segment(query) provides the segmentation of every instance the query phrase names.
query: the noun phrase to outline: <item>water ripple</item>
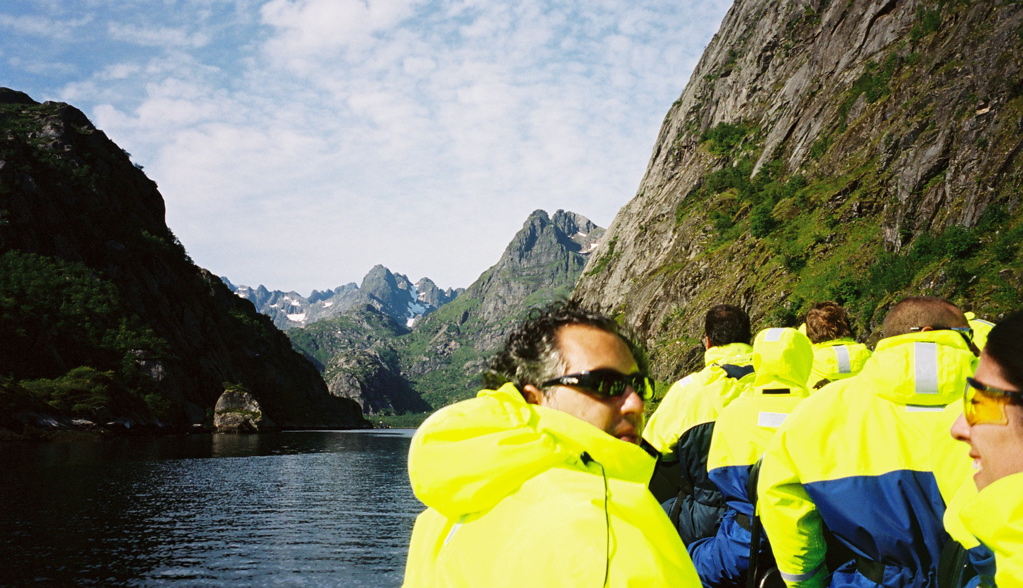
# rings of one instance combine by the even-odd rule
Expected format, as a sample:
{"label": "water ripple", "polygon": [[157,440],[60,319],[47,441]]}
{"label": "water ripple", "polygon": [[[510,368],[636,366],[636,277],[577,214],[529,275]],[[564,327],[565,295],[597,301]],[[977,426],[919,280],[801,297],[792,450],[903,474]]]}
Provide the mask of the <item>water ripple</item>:
{"label": "water ripple", "polygon": [[400,586],[410,531],[421,506],[408,487],[406,465],[409,437],[407,432],[356,433],[306,432],[253,436],[197,436],[151,441],[120,441],[79,448],[26,446],[0,448],[0,505],[0,586],[33,583],[121,586],[189,585]]}

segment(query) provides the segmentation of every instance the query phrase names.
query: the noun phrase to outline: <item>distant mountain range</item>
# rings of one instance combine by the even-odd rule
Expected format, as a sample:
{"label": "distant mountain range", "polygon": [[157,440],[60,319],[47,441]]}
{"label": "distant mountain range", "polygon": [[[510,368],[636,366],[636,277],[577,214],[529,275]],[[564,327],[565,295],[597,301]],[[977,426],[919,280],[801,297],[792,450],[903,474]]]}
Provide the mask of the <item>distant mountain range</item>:
{"label": "distant mountain range", "polygon": [[559,210],[550,216],[543,210],[533,212],[507,247],[500,259],[467,289],[441,290],[426,277],[413,285],[408,278],[376,265],[358,287],[352,283],[326,292],[315,292],[307,299],[293,292],[273,292],[241,286],[231,288],[287,331],[295,348],[305,354],[321,371],[332,394],[356,400],[367,414],[400,414],[408,412],[424,412],[475,394],[480,373],[509,330],[532,308],[558,298],[568,298],[591,252],[598,244],[605,230],[578,214]]}
{"label": "distant mountain range", "polygon": [[294,292],[271,291],[260,285],[255,288],[243,285],[236,286],[225,276],[220,279],[239,296],[252,302],[257,311],[270,317],[276,326],[284,330],[306,326],[318,321],[344,314],[354,308],[369,305],[410,327],[421,317],[456,298],[464,289],[440,289],[430,278],[423,278],[413,284],[406,275],[393,273],[382,265],[376,265],[364,278],[361,286],[351,283],[326,291],[313,290],[308,298]]}

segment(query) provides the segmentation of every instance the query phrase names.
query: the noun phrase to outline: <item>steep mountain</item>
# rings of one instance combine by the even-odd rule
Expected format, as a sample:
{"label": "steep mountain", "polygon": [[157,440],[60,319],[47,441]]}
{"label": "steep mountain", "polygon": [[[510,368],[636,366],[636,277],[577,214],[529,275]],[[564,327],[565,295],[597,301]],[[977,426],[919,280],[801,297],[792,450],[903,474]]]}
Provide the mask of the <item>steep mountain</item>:
{"label": "steep mountain", "polygon": [[739,0],[732,6],[678,101],[670,107],[636,196],[618,213],[573,295],[608,310],[639,331],[653,348],[657,375],[671,379],[698,361],[702,316],[710,305],[727,300],[747,307],[758,327],[794,323],[816,301],[835,298],[851,309],[862,338],[877,339],[879,324],[890,304],[908,294],[945,296],[988,319],[1023,306],[1023,264],[1020,259],[1023,116],[1023,4],[1007,1]]}
{"label": "steep mountain", "polygon": [[221,278],[229,288],[241,297],[251,301],[258,311],[270,317],[276,326],[284,330],[311,325],[316,322],[345,314],[352,309],[358,310],[367,305],[372,306],[404,324],[411,325],[422,316],[451,301],[461,293],[461,289],[441,290],[432,280],[425,278],[414,284],[405,275],[393,273],[382,265],[376,265],[364,278],[361,286],[352,283],[322,292],[314,290],[307,299],[296,292],[269,291],[261,285],[254,289],[248,286],[235,286],[225,277]]}
{"label": "steep mountain", "polygon": [[432,406],[437,407],[472,396],[478,387],[478,377],[490,355],[502,344],[510,329],[524,317],[530,308],[569,296],[591,252],[604,234],[604,230],[579,214],[559,210],[550,216],[543,210],[537,210],[530,215],[519,232],[515,235],[496,264],[486,271],[455,300],[422,319],[395,347],[401,357],[403,372],[417,390]]}
{"label": "steep mountain", "polygon": [[159,422],[185,426],[207,420],[225,387],[247,388],[272,420],[284,426],[367,427],[355,402],[332,396],[315,367],[292,349],[289,340],[249,303],[232,294],[220,280],[193,264],[166,224],[164,202],[154,183],[80,111],[63,103],[38,103],[22,93],[0,88],[0,350],[0,429],[19,430],[38,416],[42,406],[48,406],[52,416],[135,425]]}
{"label": "steep mountain", "polygon": [[[553,216],[540,209],[532,213],[504,251],[501,259],[462,293],[406,329],[392,315],[372,304],[357,308],[340,317],[289,331],[294,346],[321,366],[333,394],[358,399],[366,414],[422,412],[475,394],[479,376],[489,355],[502,343],[511,325],[519,321],[530,308],[558,298],[567,298],[604,230],[579,214],[558,210]],[[435,292],[425,280],[416,285],[420,301],[429,302],[435,294],[442,303],[451,294]],[[366,277],[362,289],[373,282]]]}

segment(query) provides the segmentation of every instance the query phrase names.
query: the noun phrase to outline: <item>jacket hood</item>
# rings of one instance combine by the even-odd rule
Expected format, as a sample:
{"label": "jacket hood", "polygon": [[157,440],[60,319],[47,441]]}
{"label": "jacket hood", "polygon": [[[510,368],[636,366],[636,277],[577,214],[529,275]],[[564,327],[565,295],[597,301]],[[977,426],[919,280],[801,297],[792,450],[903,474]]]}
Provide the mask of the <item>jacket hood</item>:
{"label": "jacket hood", "polygon": [[809,393],[806,386],[814,361],[813,346],[806,335],[793,328],[769,328],[758,333],[753,344],[754,357],[753,362],[756,375],[753,385],[755,393],[760,393],[764,390],[789,388],[790,393],[806,397]]}
{"label": "jacket hood", "polygon": [[946,405],[962,397],[965,379],[974,372],[977,359],[960,334],[954,331],[942,330],[912,333],[882,339],[877,345],[875,351],[858,377],[879,396],[899,404],[926,406]]}
{"label": "jacket hood", "polygon": [[[606,476],[645,484],[652,474],[655,463],[654,457],[641,447],[618,439],[590,424],[564,412],[528,404],[513,384],[506,384],[497,390],[481,390],[476,398],[443,408],[427,419],[414,436],[409,453],[409,475],[414,493],[423,503],[450,518],[490,509],[528,480],[543,471],[558,466],[588,469],[582,454],[601,465]],[[602,468],[595,468],[598,476]]]}

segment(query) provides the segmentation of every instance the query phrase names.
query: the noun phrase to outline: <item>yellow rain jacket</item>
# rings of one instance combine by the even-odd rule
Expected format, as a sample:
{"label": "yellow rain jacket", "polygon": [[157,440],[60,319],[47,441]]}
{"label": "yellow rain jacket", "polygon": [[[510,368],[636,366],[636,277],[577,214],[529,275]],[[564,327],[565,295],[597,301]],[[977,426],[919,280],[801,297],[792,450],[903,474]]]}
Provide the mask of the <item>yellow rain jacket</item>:
{"label": "yellow rain jacket", "polygon": [[409,452],[409,475],[415,495],[428,507],[416,520],[410,545],[404,586],[454,587],[467,586],[699,586],[699,580],[680,538],[646,487],[656,459],[639,446],[624,442],[567,413],[527,404],[514,386],[508,383],[497,390],[482,390],[476,398],[444,408],[433,415],[417,430]]}
{"label": "yellow rain jacket", "polygon": [[695,426],[716,420],[721,410],[744,392],[748,392],[754,377],[750,375],[737,379],[730,377],[722,365],[751,366],[753,361],[753,348],[745,343],[733,343],[728,345],[711,347],[705,351],[705,368],[678,381],[673,384],[650,419],[643,437],[669,460],[677,459],[674,453],[676,444],[683,433]]}
{"label": "yellow rain jacket", "polygon": [[944,506],[932,471],[929,445],[945,404],[961,400],[964,380],[972,371],[975,357],[958,332],[930,331],[882,339],[860,375],[833,383],[799,404],[772,439],[764,455],[758,486],[761,516],[779,568],[790,586],[826,586],[829,582],[824,563],[826,549],[824,527],[830,530],[837,540],[857,554],[858,562],[850,562],[835,570],[830,584],[874,585],[867,577],[880,575],[885,587],[935,586],[938,557],[948,536],[941,525]]}
{"label": "yellow rain jacket", "polygon": [[968,324],[973,330],[973,341],[979,350],[983,350],[987,340],[988,335],[995,325],[991,322],[983,319],[976,318],[975,312],[968,312],[964,314],[968,320]]}
{"label": "yellow rain jacket", "polygon": [[870,350],[863,344],[855,342],[852,338],[843,338],[819,343],[813,345],[814,360],[812,369],[806,385],[811,390],[822,387],[821,382],[830,382],[851,377],[860,372],[871,354]]}
{"label": "yellow rain jacket", "polygon": [[973,460],[969,455],[969,445],[952,437],[950,431],[956,420],[963,414],[962,402],[955,401],[950,403],[943,411],[942,416],[937,422],[930,447],[933,470],[940,493],[946,505],[946,511],[943,518],[945,528],[951,537],[967,549],[975,548],[979,543],[964,527],[959,518],[959,511],[966,500],[976,494],[976,488],[973,478]]}
{"label": "yellow rain jacket", "polygon": [[1018,473],[997,480],[978,493],[964,505],[960,515],[963,523],[976,537],[994,552],[996,565],[995,582],[1000,588],[1005,588],[1023,585],[1023,473]]}
{"label": "yellow rain jacket", "polygon": [[713,433],[708,458],[709,476],[724,496],[728,508],[714,536],[689,545],[688,549],[705,587],[744,585],[752,540],[749,521],[754,516],[754,507],[747,493],[750,466],[759,460],[768,442],[782,422],[801,400],[810,394],[805,382],[813,364],[813,351],[809,339],[795,329],[773,328],[759,332],[754,342],[754,365],[756,373],[752,394],[737,399],[722,410]]}

